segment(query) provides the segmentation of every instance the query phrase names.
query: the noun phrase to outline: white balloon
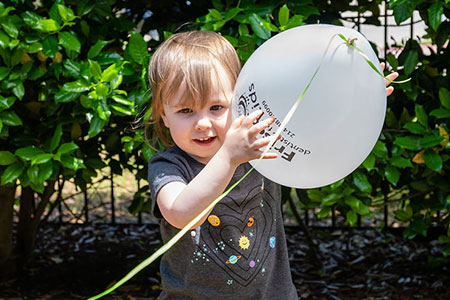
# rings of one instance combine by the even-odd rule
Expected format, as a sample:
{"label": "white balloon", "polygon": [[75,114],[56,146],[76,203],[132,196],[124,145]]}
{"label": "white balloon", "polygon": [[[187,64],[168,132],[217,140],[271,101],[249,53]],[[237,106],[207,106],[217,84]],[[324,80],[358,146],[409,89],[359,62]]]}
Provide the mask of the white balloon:
{"label": "white balloon", "polygon": [[284,117],[299,97],[319,65],[331,39],[332,41],[319,71],[300,103],[295,113],[271,151],[278,153],[278,158],[250,162],[262,175],[282,185],[298,188],[312,188],[324,186],[340,180],[356,169],[370,153],[380,134],[384,122],[386,107],[386,93],[384,79],[373,70],[359,53],[337,36],[332,40],[333,35],[340,33],[347,38],[357,38],[353,44],[363,51],[381,72],[381,68],[377,57],[369,43],[359,32],[349,28],[330,25],[306,25],[285,31],[268,40],[256,50],[245,64],[239,76],[234,90],[233,117],[243,114],[247,115],[260,108],[264,113],[260,120],[272,117],[277,121],[261,134],[273,135],[279,127]]}

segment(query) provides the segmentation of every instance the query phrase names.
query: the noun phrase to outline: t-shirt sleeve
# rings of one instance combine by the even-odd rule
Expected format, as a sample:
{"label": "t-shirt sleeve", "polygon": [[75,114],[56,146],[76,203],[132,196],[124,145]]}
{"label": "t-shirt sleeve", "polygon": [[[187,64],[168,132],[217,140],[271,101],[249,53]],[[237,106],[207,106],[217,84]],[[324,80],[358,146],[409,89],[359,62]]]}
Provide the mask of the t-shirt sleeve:
{"label": "t-shirt sleeve", "polygon": [[181,165],[177,164],[177,160],[175,157],[171,157],[167,155],[156,155],[149,161],[148,175],[149,185],[152,198],[152,213],[155,218],[159,219],[163,218],[156,202],[156,198],[158,193],[162,187],[171,182],[182,182],[187,184],[188,182],[187,176],[186,172]]}

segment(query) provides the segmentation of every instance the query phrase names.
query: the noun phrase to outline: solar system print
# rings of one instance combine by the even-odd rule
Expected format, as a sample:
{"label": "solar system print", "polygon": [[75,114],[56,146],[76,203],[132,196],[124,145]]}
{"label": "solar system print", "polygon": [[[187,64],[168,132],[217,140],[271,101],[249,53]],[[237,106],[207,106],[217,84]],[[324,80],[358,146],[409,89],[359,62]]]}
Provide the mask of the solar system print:
{"label": "solar system print", "polygon": [[233,285],[238,284],[246,287],[258,276],[263,276],[266,271],[265,262],[271,252],[275,251],[276,243],[275,230],[277,201],[264,189],[262,184],[250,189],[244,201],[238,202],[228,196],[218,203],[209,216],[207,220],[201,227],[201,233],[196,229],[191,231],[193,240],[196,245],[195,250],[191,259],[191,263],[196,264],[214,263],[228,275],[230,279],[223,284]]}

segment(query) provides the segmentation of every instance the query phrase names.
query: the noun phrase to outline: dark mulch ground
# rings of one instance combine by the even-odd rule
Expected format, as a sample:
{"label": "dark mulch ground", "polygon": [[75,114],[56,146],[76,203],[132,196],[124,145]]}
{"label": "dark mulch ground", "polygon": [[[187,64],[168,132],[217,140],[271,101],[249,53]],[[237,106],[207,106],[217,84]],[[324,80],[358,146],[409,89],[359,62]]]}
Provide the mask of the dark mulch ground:
{"label": "dark mulch ground", "polygon": [[[442,258],[439,242],[423,240],[406,240],[397,234],[386,232],[380,233],[373,230],[316,230],[318,248],[315,252],[322,267],[308,254],[308,248],[303,234],[293,227],[287,227],[287,233],[293,278],[301,299],[450,299],[450,290],[447,286],[450,282],[450,260]],[[51,226],[41,229],[39,240],[33,259],[25,273],[20,277],[0,282],[0,299],[37,299],[41,300],[58,299],[85,299],[100,292],[120,278],[157,249],[160,244],[158,228],[153,225],[122,225],[118,226],[102,225],[64,225],[56,227]],[[155,299],[159,292],[158,262],[144,270],[112,294],[101,299],[125,299],[132,300]]]}

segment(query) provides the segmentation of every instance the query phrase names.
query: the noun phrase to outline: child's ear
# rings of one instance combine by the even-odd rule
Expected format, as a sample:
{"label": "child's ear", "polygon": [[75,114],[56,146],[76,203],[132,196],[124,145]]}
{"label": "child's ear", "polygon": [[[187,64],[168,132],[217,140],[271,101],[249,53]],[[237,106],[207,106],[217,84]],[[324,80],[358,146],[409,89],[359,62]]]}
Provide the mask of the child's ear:
{"label": "child's ear", "polygon": [[163,121],[165,126],[168,128],[170,128],[168,120],[166,115],[163,108],[162,110],[161,108],[160,115]]}

